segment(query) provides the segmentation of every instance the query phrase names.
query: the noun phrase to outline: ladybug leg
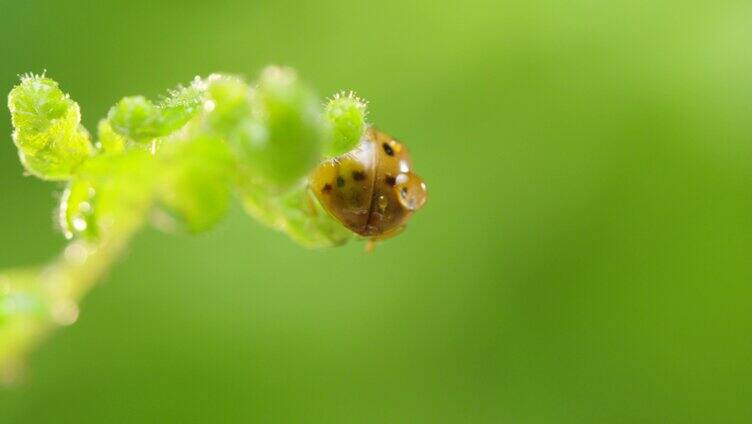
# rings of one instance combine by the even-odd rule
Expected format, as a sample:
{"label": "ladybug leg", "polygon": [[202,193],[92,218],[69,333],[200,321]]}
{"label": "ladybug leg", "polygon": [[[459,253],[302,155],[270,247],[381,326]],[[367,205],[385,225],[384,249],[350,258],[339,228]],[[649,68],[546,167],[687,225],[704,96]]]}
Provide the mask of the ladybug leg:
{"label": "ladybug leg", "polygon": [[398,235],[404,231],[407,225],[401,225],[385,233],[375,236],[369,238],[366,244],[365,248],[365,252],[370,254],[374,250],[377,243],[378,242],[391,238]]}

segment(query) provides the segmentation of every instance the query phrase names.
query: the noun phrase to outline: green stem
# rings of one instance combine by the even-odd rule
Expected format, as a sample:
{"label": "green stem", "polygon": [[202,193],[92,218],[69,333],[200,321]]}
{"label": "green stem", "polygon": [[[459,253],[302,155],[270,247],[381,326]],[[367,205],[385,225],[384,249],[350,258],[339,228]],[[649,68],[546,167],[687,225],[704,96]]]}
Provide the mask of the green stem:
{"label": "green stem", "polygon": [[24,357],[50,332],[58,327],[72,324],[78,319],[79,303],[103,278],[115,261],[120,258],[134,234],[141,228],[148,208],[144,207],[139,210],[132,210],[129,219],[119,221],[117,227],[112,229],[93,242],[79,239],[70,242],[56,259],[45,266],[35,269],[11,272],[0,276],[0,306],[10,315],[0,326],[0,378],[4,383],[13,382],[19,374]]}

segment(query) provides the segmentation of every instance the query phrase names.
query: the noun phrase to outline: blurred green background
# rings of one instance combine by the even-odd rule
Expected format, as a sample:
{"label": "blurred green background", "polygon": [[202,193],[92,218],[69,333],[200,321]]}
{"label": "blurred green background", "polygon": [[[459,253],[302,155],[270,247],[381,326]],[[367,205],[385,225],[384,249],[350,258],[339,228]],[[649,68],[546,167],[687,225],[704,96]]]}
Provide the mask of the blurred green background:
{"label": "blurred green background", "polygon": [[[80,104],[89,129],[122,95],[155,95],[198,74],[222,71],[254,76],[269,63],[292,65],[324,96],[351,88],[370,101],[370,120],[409,144],[418,171],[429,183],[431,198],[404,233],[366,256],[361,242],[326,251],[308,251],[247,218],[237,205],[218,229],[195,238],[144,231],[104,283],[85,300],[78,323],[55,334],[32,355],[28,375],[18,386],[0,391],[0,423],[302,422],[723,423],[752,421],[752,3],[746,1],[509,1],[505,0],[336,2],[252,1],[0,1],[0,91],[7,94],[22,72],[47,70]],[[0,268],[40,263],[54,256],[65,242],[52,223],[52,211],[61,187],[22,176],[6,111],[0,127]]]}

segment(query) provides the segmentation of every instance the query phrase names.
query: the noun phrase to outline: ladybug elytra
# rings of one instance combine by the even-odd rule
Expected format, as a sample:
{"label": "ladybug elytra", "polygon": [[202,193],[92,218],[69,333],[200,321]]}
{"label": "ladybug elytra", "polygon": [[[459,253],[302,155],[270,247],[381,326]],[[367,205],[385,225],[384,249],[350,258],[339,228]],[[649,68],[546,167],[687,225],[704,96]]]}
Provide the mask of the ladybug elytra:
{"label": "ladybug elytra", "polygon": [[350,230],[359,235],[374,240],[386,239],[397,234],[403,230],[407,221],[414,212],[423,206],[427,198],[426,186],[422,179],[412,172],[412,162],[406,147],[387,134],[370,127],[366,131],[358,146],[349,152],[321,163],[313,172],[310,179],[310,188],[326,210]]}

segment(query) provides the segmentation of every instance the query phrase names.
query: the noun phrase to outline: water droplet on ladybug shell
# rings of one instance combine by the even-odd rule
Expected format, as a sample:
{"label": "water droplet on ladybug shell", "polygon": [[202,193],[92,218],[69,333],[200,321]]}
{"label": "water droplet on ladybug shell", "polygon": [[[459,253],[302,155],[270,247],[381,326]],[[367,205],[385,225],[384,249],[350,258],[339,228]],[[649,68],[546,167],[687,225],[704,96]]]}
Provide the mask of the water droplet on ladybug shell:
{"label": "water droplet on ladybug shell", "polygon": [[408,172],[399,174],[396,179],[396,183],[394,189],[396,192],[398,200],[402,206],[409,210],[413,211],[419,209],[425,204],[427,197],[427,189],[423,180],[417,175]]}

